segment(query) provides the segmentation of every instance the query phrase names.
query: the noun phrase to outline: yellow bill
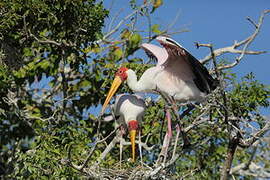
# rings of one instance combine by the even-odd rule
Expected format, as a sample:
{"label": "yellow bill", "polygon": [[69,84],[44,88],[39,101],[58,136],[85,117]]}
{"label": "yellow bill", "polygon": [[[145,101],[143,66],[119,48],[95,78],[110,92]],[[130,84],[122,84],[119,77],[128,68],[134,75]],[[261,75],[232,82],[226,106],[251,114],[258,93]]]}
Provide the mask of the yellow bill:
{"label": "yellow bill", "polygon": [[132,161],[135,162],[135,142],[136,134],[136,130],[131,130],[129,131],[130,137],[130,138],[132,149]]}
{"label": "yellow bill", "polygon": [[121,84],[122,82],[121,78],[119,76],[115,76],[115,78],[110,89],[108,95],[107,93],[107,97],[102,107],[101,114],[103,114],[108,104],[115,93]]}

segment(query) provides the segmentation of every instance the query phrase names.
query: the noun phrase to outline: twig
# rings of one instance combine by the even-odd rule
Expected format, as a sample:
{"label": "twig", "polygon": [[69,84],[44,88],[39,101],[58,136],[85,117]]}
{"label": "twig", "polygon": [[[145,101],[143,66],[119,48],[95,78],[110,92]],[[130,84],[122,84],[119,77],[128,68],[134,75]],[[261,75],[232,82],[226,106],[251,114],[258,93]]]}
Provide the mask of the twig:
{"label": "twig", "polygon": [[196,168],[191,170],[190,171],[190,172],[182,176],[180,180],[183,180],[189,176],[193,175],[194,173],[200,170],[200,168]]}
{"label": "twig", "polygon": [[107,41],[108,38],[119,30],[119,29],[124,23],[126,21],[134,15],[138,13],[142,9],[148,6],[149,4],[150,3],[145,3],[147,4],[144,4],[136,10],[131,13],[122,19],[112,30],[105,35],[102,39],[95,42],[96,43],[98,44],[102,42],[103,41]]}
{"label": "twig", "polygon": [[[220,66],[218,70],[231,68],[237,65],[246,53],[247,54],[256,55],[261,54],[267,52],[265,51],[248,51],[246,50],[247,48],[256,37],[258,34],[261,28],[262,23],[263,24],[264,17],[268,12],[269,14],[270,10],[264,10],[260,17],[258,24],[255,25],[255,29],[254,33],[245,39],[237,43],[236,41],[233,45],[218,49],[217,49],[214,51],[215,57],[219,56],[225,53],[229,53],[240,54],[240,56],[236,58],[236,61],[230,64],[222,66]],[[203,64],[207,62],[211,59],[212,59],[212,54],[208,55],[199,62],[203,63]],[[244,45],[243,49],[241,50],[235,49],[237,48]],[[248,20],[254,25],[255,23],[249,18]]]}
{"label": "twig", "polygon": [[258,147],[256,146],[254,147],[253,148],[251,156],[246,164],[246,166],[242,169],[247,170],[248,169],[251,163],[254,158]]}
{"label": "twig", "polygon": [[100,164],[101,162],[106,156],[115,146],[115,144],[119,141],[120,137],[120,132],[117,133],[117,134],[107,147],[105,149],[102,153],[97,161],[94,166],[96,166]]}
{"label": "twig", "polygon": [[211,59],[213,59],[213,62],[215,70],[216,75],[219,82],[220,89],[222,96],[223,102],[223,106],[221,107],[225,107],[224,109],[225,123],[228,123],[228,116],[229,114],[227,108],[227,100],[225,90],[224,92],[225,87],[223,86],[223,82],[222,82],[220,70],[217,65],[216,57],[215,53],[213,49],[213,45],[211,44],[202,44],[196,43],[196,45],[198,48],[202,46],[203,47],[208,47],[210,49]]}
{"label": "twig", "polygon": [[120,125],[118,125],[111,133],[104,138],[98,141],[97,142],[97,143],[101,143],[105,141],[112,135],[120,128]]}
{"label": "twig", "polygon": [[251,163],[248,168],[249,169],[245,170],[244,169],[246,165],[246,163],[242,163],[239,165],[233,168],[232,167],[231,174],[238,174],[242,176],[251,176],[257,178],[255,179],[260,178],[270,178],[270,174],[269,171],[265,170],[264,169],[264,168],[252,162]]}
{"label": "twig", "polygon": [[239,145],[242,147],[248,147],[250,146],[255,142],[261,137],[268,131],[270,130],[270,120],[268,119],[266,123],[262,129],[251,135],[252,137],[246,140],[240,140]]}
{"label": "twig", "polygon": [[[140,144],[145,150],[150,151],[155,147],[157,146],[155,145],[154,145],[150,147],[146,144],[147,143],[141,142],[136,140],[135,143]],[[123,139],[122,138],[123,144],[124,145],[129,145],[130,147],[131,143],[126,141]]]}
{"label": "twig", "polygon": [[33,38],[40,43],[47,44],[52,44],[57,46],[61,46],[62,44],[63,43],[59,43],[55,41],[47,39],[48,40],[41,40],[35,36],[35,35],[30,32],[30,29],[29,32],[30,37],[34,37]]}
{"label": "twig", "polygon": [[178,10],[172,22],[167,26],[166,31],[167,33],[171,28],[172,30],[172,28],[176,23],[178,20],[180,16],[180,10]]}

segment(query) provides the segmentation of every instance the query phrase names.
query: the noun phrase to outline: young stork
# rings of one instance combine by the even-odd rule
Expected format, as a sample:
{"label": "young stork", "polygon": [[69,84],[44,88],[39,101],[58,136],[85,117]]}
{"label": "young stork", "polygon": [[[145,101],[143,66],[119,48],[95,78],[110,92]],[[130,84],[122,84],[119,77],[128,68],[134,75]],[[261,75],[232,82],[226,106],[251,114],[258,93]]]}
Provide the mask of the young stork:
{"label": "young stork", "polygon": [[[149,56],[156,58],[157,62],[156,66],[150,68],[145,71],[139,80],[137,80],[137,76],[134,71],[125,67],[122,67],[116,72],[115,77],[106,99],[103,105],[102,112],[104,110],[112,97],[122,82],[127,81],[129,88],[136,92],[155,92],[157,91],[179,102],[197,101],[200,102],[206,97],[206,95],[216,88],[218,81],[213,78],[205,67],[183,47],[171,38],[164,36],[159,36],[155,39],[164,47],[160,47],[153,44],[144,43],[141,46]],[[168,128],[168,135],[170,138],[172,134],[170,124],[171,124],[168,111],[167,110]]]}
{"label": "young stork", "polygon": [[116,116],[118,123],[124,126],[124,128],[129,130],[129,134],[131,143],[132,151],[132,160],[134,163],[135,159],[135,144],[136,132],[138,131],[139,125],[143,118],[146,107],[144,100],[139,96],[132,94],[133,95],[125,94],[120,94],[122,95],[117,95],[116,98],[115,103],[113,107],[114,115]]}

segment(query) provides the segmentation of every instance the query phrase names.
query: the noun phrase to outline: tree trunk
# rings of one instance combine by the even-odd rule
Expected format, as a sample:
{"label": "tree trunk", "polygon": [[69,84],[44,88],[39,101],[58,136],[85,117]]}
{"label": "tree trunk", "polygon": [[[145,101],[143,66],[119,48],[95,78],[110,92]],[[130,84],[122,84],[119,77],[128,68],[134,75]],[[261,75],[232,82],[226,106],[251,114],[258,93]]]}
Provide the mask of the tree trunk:
{"label": "tree trunk", "polygon": [[220,180],[226,180],[228,179],[231,167],[234,156],[234,154],[237,148],[239,139],[237,138],[239,137],[232,137],[229,142],[227,153],[226,160],[225,160],[223,168],[221,172],[221,176]]}

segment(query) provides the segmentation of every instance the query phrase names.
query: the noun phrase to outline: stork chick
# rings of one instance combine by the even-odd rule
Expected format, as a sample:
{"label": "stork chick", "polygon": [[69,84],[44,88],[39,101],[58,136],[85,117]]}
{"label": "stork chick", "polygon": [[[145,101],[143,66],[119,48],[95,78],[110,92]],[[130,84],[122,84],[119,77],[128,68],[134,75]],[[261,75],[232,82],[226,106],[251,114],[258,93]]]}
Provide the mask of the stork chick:
{"label": "stork chick", "polygon": [[139,96],[137,95],[131,94],[133,95],[126,94],[116,95],[115,105],[114,103],[113,110],[116,117],[120,117],[116,120],[121,124],[124,125],[125,129],[128,129],[131,143],[132,151],[132,160],[134,163],[135,159],[135,144],[136,134],[139,129],[139,125],[143,118],[146,107],[144,100]]}

